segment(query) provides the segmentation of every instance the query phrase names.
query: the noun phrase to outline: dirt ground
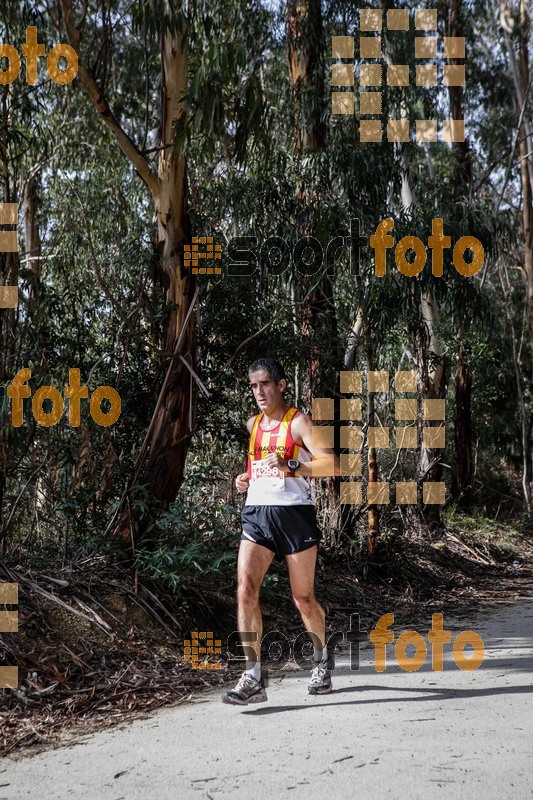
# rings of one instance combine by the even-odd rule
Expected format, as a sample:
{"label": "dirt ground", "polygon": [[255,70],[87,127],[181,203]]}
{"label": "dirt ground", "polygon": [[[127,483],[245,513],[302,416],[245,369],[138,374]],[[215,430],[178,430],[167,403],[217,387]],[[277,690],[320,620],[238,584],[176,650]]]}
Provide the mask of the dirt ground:
{"label": "dirt ground", "polygon": [[[186,703],[212,688],[229,683],[243,668],[237,663],[228,664],[225,641],[236,628],[235,577],[219,585],[197,582],[178,600],[100,558],[88,559],[51,577],[51,571],[30,572],[0,564],[0,580],[19,582],[19,632],[0,637],[1,662],[19,667],[19,688],[2,690],[0,717],[0,754],[14,757],[66,744],[91,731],[127,723],[133,719],[147,717],[159,708]],[[365,566],[344,557],[333,558],[325,551],[320,555],[317,569],[316,592],[327,613],[328,631],[348,629],[350,616],[358,613],[362,630],[371,628],[383,613],[394,612],[396,625],[426,631],[435,612],[469,616],[492,605],[528,600],[533,597],[533,548],[528,537],[504,528],[457,527],[452,525],[431,540],[405,536],[399,541],[382,543],[376,561]],[[275,630],[294,637],[304,629],[292,602],[285,565],[274,565],[262,591],[264,633]],[[196,670],[184,658],[184,642],[193,631],[210,632],[222,642],[221,656],[207,656]]]}

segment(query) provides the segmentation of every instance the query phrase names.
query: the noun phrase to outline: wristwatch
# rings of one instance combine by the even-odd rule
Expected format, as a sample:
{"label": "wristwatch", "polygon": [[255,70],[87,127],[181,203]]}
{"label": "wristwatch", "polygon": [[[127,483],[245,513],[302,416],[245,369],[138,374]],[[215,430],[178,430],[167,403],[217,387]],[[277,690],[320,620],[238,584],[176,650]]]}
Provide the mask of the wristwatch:
{"label": "wristwatch", "polygon": [[300,461],[297,459],[289,459],[287,462],[290,472],[294,473],[295,471],[299,469],[300,465]]}

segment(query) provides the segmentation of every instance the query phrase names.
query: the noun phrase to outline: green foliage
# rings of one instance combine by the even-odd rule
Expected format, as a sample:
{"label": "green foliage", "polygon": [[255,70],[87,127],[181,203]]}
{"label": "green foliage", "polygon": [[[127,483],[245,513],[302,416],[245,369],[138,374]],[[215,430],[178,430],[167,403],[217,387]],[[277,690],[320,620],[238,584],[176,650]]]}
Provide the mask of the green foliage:
{"label": "green foliage", "polygon": [[[194,502],[186,494],[184,499],[173,504],[169,510],[160,515],[151,533],[151,539],[159,544],[155,548],[144,548],[137,550],[135,558],[141,574],[169,586],[176,595],[180,595],[189,586],[194,585],[199,576],[213,576],[218,582],[235,569],[236,554],[235,549],[237,521],[237,509],[224,503],[206,505]],[[199,482],[201,477],[197,474]]]}

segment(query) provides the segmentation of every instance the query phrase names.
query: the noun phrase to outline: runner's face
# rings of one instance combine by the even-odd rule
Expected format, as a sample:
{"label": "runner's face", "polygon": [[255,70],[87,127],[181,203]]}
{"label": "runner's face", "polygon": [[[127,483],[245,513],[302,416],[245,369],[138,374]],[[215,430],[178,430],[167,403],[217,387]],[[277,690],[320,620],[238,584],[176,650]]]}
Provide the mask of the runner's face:
{"label": "runner's face", "polygon": [[283,399],[282,389],[284,389],[286,383],[283,378],[278,385],[272,380],[266,370],[260,370],[250,374],[250,384],[256,401],[260,410],[268,415],[276,408]]}

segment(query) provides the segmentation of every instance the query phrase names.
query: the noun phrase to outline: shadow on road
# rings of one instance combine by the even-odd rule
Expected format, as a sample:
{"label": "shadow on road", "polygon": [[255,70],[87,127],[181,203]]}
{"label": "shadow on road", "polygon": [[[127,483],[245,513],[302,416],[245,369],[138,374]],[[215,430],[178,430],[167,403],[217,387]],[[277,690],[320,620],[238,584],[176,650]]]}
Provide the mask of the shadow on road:
{"label": "shadow on road", "polygon": [[386,703],[422,702],[440,700],[450,700],[475,698],[505,694],[533,694],[533,686],[529,685],[475,690],[426,689],[418,687],[409,689],[405,687],[366,685],[368,686],[346,687],[335,690],[327,696],[331,697],[341,694],[355,692],[362,692],[366,690],[374,692],[379,691],[417,693],[417,697],[395,697],[364,699],[342,702],[311,703],[299,705],[271,706],[241,712],[248,715],[262,715],[292,711],[311,710],[320,707],[355,705],[368,705]]}

